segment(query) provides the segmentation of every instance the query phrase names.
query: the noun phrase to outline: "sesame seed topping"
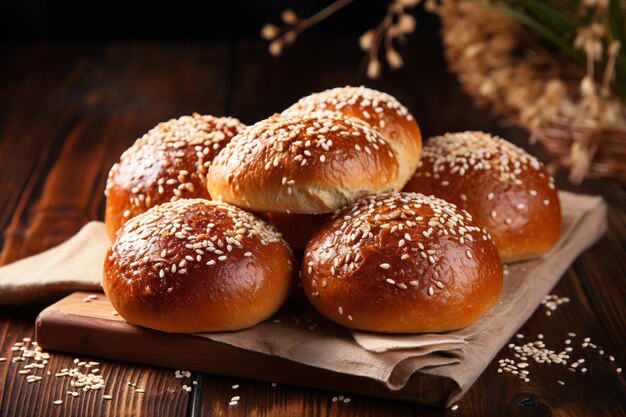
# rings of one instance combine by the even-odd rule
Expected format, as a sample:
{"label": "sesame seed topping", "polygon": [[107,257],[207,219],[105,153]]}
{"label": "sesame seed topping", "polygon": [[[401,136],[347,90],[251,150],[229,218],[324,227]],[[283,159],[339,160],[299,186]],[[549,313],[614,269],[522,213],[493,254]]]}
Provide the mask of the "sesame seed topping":
{"label": "sesame seed topping", "polygon": [[[147,269],[151,264],[153,270],[161,279],[157,291],[171,293],[174,289],[168,278],[168,273],[182,275],[187,274],[193,264],[201,262],[208,266],[215,265],[216,261],[225,262],[228,258],[227,253],[239,252],[248,257],[253,254],[245,246],[250,243],[265,245],[276,243],[285,244],[277,231],[271,225],[236,207],[224,203],[199,199],[184,199],[174,202],[166,203],[155,207],[127,222],[114,245],[109,259],[114,263],[121,262],[116,253],[132,254],[134,263],[144,265]],[[132,280],[137,279],[129,272],[127,279]],[[164,241],[168,246],[168,250],[162,248]],[[140,241],[147,242],[139,245]]]}
{"label": "sesame seed topping", "polygon": [[[374,282],[383,282],[387,291],[393,289],[398,294],[411,288],[420,290],[420,284],[415,274],[415,270],[426,270],[431,279],[431,285],[426,284],[425,291],[431,297],[446,288],[446,284],[439,276],[439,271],[432,266],[445,261],[440,250],[446,240],[458,245],[472,257],[473,242],[482,241],[482,236],[490,240],[485,230],[474,223],[468,213],[443,200],[414,193],[394,193],[368,196],[355,203],[335,212],[331,220],[332,228],[326,229],[325,233],[331,234],[328,246],[324,255],[324,267],[312,269],[311,259],[316,259],[314,252],[306,252],[303,271],[307,271],[313,287],[312,291],[316,291],[318,286],[324,287],[327,279],[342,279],[358,270],[359,265],[366,260],[361,251],[366,247],[368,252],[373,250],[383,256],[387,256],[379,245],[395,245],[399,253],[393,255],[395,264],[382,257],[376,264],[381,271]],[[318,276],[322,271],[331,271],[331,278]],[[309,250],[318,251],[318,247]]]}
{"label": "sesame seed topping", "polygon": [[[130,218],[132,213],[141,213],[154,206],[183,197],[191,198],[200,197],[208,197],[206,190],[206,174],[213,158],[229,141],[245,127],[239,120],[227,117],[218,118],[206,115],[193,114],[161,123],[141,137],[121,156],[120,161],[111,168],[107,181],[105,192],[107,196],[116,184],[120,183],[122,188],[126,188],[128,182],[126,178],[130,177],[131,191],[127,204],[131,208],[124,211],[123,218]],[[146,167],[154,167],[155,173],[154,180],[149,180],[137,171]]]}
{"label": "sesame seed topping", "polygon": [[392,112],[409,120],[413,119],[406,107],[402,105],[392,96],[388,94],[362,86],[358,87],[347,86],[330,89],[310,95],[301,99],[295,104],[285,111],[285,113],[300,112],[311,112],[321,110],[340,110],[347,106],[359,107],[364,118],[374,125],[385,126],[383,114],[387,112]]}
{"label": "sesame seed topping", "polygon": [[[391,157],[395,163],[396,157],[390,144],[386,142],[382,136],[367,123],[360,119],[329,111],[303,113],[299,112],[286,112],[272,116],[247,128],[231,140],[213,161],[209,173],[214,181],[229,181],[233,179],[224,177],[221,172],[245,172],[247,167],[260,162],[267,172],[267,176],[283,186],[292,186],[295,182],[284,175],[294,163],[299,167],[304,166],[315,171],[319,164],[330,163],[334,168],[337,163],[344,164],[346,160],[343,154],[340,161],[333,149],[337,146],[344,146],[347,153],[367,153],[372,156],[369,160],[376,163],[376,167],[380,167],[380,161],[388,161]],[[244,204],[248,194],[259,191],[243,187],[231,190],[228,195],[221,196],[228,201],[240,201]],[[288,187],[285,193],[279,197],[288,203],[290,193],[299,191]],[[306,181],[300,186],[307,187]]]}

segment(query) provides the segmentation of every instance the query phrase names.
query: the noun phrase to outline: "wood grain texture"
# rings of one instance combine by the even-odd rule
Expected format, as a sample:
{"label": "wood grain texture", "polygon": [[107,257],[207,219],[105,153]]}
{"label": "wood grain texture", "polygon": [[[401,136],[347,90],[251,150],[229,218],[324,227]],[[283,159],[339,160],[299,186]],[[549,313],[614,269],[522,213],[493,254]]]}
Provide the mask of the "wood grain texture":
{"label": "wood grain texture", "polygon": [[[68,238],[89,220],[102,217],[104,183],[110,167],[123,151],[142,133],[160,121],[196,111],[221,114],[225,94],[223,77],[226,73],[227,46],[185,45],[165,52],[163,47],[156,45],[129,45],[96,48],[86,45],[35,45],[27,48],[6,48],[2,50],[5,65],[0,68],[1,90],[9,92],[9,99],[2,102],[2,120],[0,184],[0,224],[4,232],[0,263],[5,263],[49,248]],[[126,384],[127,379],[141,380],[153,387],[144,394],[103,402],[79,398],[58,408],[52,405],[60,385],[56,380],[45,381],[35,391],[31,383],[25,390],[23,378],[10,366],[0,364],[3,380],[2,415],[33,415],[34,410],[42,410],[40,415],[96,415],[100,414],[163,415],[187,415],[189,395],[169,386],[177,383],[170,371],[120,364],[111,364],[112,385]],[[29,311],[28,320],[15,324],[15,314],[7,311],[0,316],[0,321],[6,329],[3,335],[3,353],[15,341],[32,335],[36,308]],[[54,366],[58,369],[69,366],[73,357],[55,354]],[[59,62],[46,77],[39,77],[39,73],[49,60]]]}
{"label": "wood grain texture", "polygon": [[[302,389],[279,384],[263,383],[238,379],[218,377],[213,377],[203,383],[202,390],[202,395],[205,400],[201,402],[199,416],[219,416],[223,415],[247,417],[252,416],[300,416],[305,417],[328,416],[362,416],[366,417],[375,416],[386,416],[409,417],[413,415],[411,406],[404,403],[381,400],[347,394],[343,392],[333,392]],[[441,410],[425,407],[420,407],[420,416],[428,417],[441,414]],[[236,396],[240,397],[236,405],[230,405],[231,401]],[[338,400],[339,396],[344,400],[349,397],[349,403]],[[239,386],[235,390],[232,386]]]}
{"label": "wood grain texture", "polygon": [[[199,337],[184,334],[168,333],[147,329],[129,324],[118,315],[112,315],[113,308],[105,295],[83,292],[76,292],[51,305],[39,314],[36,321],[36,339],[44,349],[75,354],[90,354],[98,357],[170,368],[190,370],[240,378],[244,380],[253,380],[326,390],[340,390],[365,396],[412,402],[417,400],[416,392],[421,395],[420,401],[438,404],[446,398],[454,383],[451,379],[425,374],[417,374],[402,390],[390,391],[374,380],[335,372],[306,365],[275,356],[258,353]],[[290,314],[299,315],[303,312],[295,308]],[[154,346],[149,351],[145,346]]]}
{"label": "wood grain texture", "polygon": [[[363,77],[361,58],[354,39],[340,39],[318,43],[300,40],[279,59],[268,56],[264,42],[238,42],[234,44],[71,44],[25,44],[0,46],[0,181],[1,264],[41,251],[71,236],[87,220],[102,218],[104,200],[102,192],[109,167],[137,137],[158,122],[195,111],[219,115],[234,115],[247,124],[285,108],[300,96],[334,86],[365,84],[394,94],[413,111],[426,136],[455,130],[482,129],[501,135],[547,160],[539,145],[529,146],[526,134],[475,108],[446,69],[436,33],[417,27],[418,33],[404,49],[405,68],[373,83]],[[54,379],[37,386],[26,386],[11,364],[0,363],[0,415],[171,415],[350,416],[354,415],[409,416],[452,415],[456,416],[543,415],[567,416],[624,415],[625,382],[614,368],[625,364],[626,334],[624,267],[626,236],[626,201],[623,188],[609,181],[588,181],[579,187],[570,186],[560,174],[556,183],[565,190],[602,195],[609,203],[609,231],[604,239],[581,256],[553,292],[572,299],[549,317],[540,309],[520,331],[528,337],[543,333],[547,345],[561,347],[567,330],[588,336],[616,357],[616,364],[585,351],[580,354],[589,361],[588,372],[573,374],[555,365],[531,365],[532,379],[526,384],[508,374],[497,374],[497,361],[491,365],[453,412],[353,396],[350,404],[331,403],[340,392],[325,392],[203,375],[194,395],[183,394],[171,371],[108,361],[102,366],[119,397],[107,404],[86,399],[58,408],[51,404],[60,387]],[[0,309],[0,357],[7,356],[14,342],[33,335],[36,315],[45,305]],[[128,379],[147,381],[153,389],[139,398],[124,392]],[[241,399],[237,407],[228,407],[233,383],[240,383]],[[74,357],[54,354],[53,366],[68,366]],[[512,356],[507,347],[498,355],[498,359]],[[567,384],[561,387],[556,381],[560,378]]]}

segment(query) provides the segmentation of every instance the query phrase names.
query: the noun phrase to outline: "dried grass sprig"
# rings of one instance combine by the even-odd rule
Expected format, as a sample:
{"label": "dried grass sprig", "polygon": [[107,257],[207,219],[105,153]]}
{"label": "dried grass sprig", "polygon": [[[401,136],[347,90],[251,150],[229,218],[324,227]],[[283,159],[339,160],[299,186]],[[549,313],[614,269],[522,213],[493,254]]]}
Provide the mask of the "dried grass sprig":
{"label": "dried grass sprig", "polygon": [[[359,46],[365,52],[368,63],[366,73],[368,77],[374,79],[380,77],[382,67],[380,59],[381,53],[391,69],[403,68],[404,62],[400,54],[394,47],[394,42],[402,42],[406,41],[406,36],[414,32],[416,23],[414,18],[409,11],[424,0],[392,0],[382,21],[373,29],[366,31],[359,39]],[[303,31],[320,22],[355,0],[338,0],[308,18],[301,19],[290,9],[284,10],[281,15],[281,20],[286,24],[283,28],[267,22],[261,31],[261,37],[270,42],[269,47],[270,55],[279,56],[282,52],[285,46],[292,44]],[[425,0],[428,7],[434,8],[434,0]]]}
{"label": "dried grass sprig", "polygon": [[353,2],[355,0],[337,0],[317,13],[307,18],[301,19],[293,10],[289,9],[284,10],[281,14],[281,19],[286,26],[279,27],[271,23],[266,23],[261,30],[260,34],[262,38],[270,42],[269,47],[269,51],[272,56],[278,56],[282,53],[284,46],[293,44],[297,38],[302,32],[320,22]]}

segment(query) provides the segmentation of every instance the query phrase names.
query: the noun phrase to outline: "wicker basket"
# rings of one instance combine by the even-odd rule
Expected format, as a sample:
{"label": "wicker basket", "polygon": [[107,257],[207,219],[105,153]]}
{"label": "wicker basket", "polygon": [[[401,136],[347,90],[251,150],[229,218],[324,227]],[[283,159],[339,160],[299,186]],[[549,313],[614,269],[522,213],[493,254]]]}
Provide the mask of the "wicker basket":
{"label": "wicker basket", "polygon": [[502,13],[482,7],[474,2],[465,0],[444,0],[439,10],[446,56],[451,70],[456,73],[461,84],[479,105],[490,107],[496,114],[509,118],[529,131],[532,137],[542,143],[554,161],[552,167],[568,167],[572,182],[579,182],[586,178],[611,178],[626,184],[626,104],[618,98],[595,95],[593,103],[581,96],[581,81],[585,71],[552,53],[529,31]]}

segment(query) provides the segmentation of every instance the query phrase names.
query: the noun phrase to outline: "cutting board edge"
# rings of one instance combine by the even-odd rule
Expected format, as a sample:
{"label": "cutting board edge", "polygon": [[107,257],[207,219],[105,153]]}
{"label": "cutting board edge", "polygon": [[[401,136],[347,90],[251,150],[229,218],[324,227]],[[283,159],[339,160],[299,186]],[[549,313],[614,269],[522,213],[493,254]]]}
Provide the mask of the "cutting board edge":
{"label": "cutting board edge", "polygon": [[[44,350],[57,351],[175,369],[182,369],[229,377],[276,383],[343,393],[349,393],[386,399],[444,407],[449,394],[458,387],[452,379],[416,372],[402,390],[392,391],[377,381],[368,378],[338,373],[302,364],[286,359],[238,348],[230,345],[191,335],[166,333],[134,326],[120,320],[90,316],[81,316],[63,311],[65,305],[78,298],[82,299],[87,292],[74,293],[43,310],[36,319],[36,339]],[[176,350],[179,355],[170,355]],[[146,351],[143,346],[151,346]]]}

